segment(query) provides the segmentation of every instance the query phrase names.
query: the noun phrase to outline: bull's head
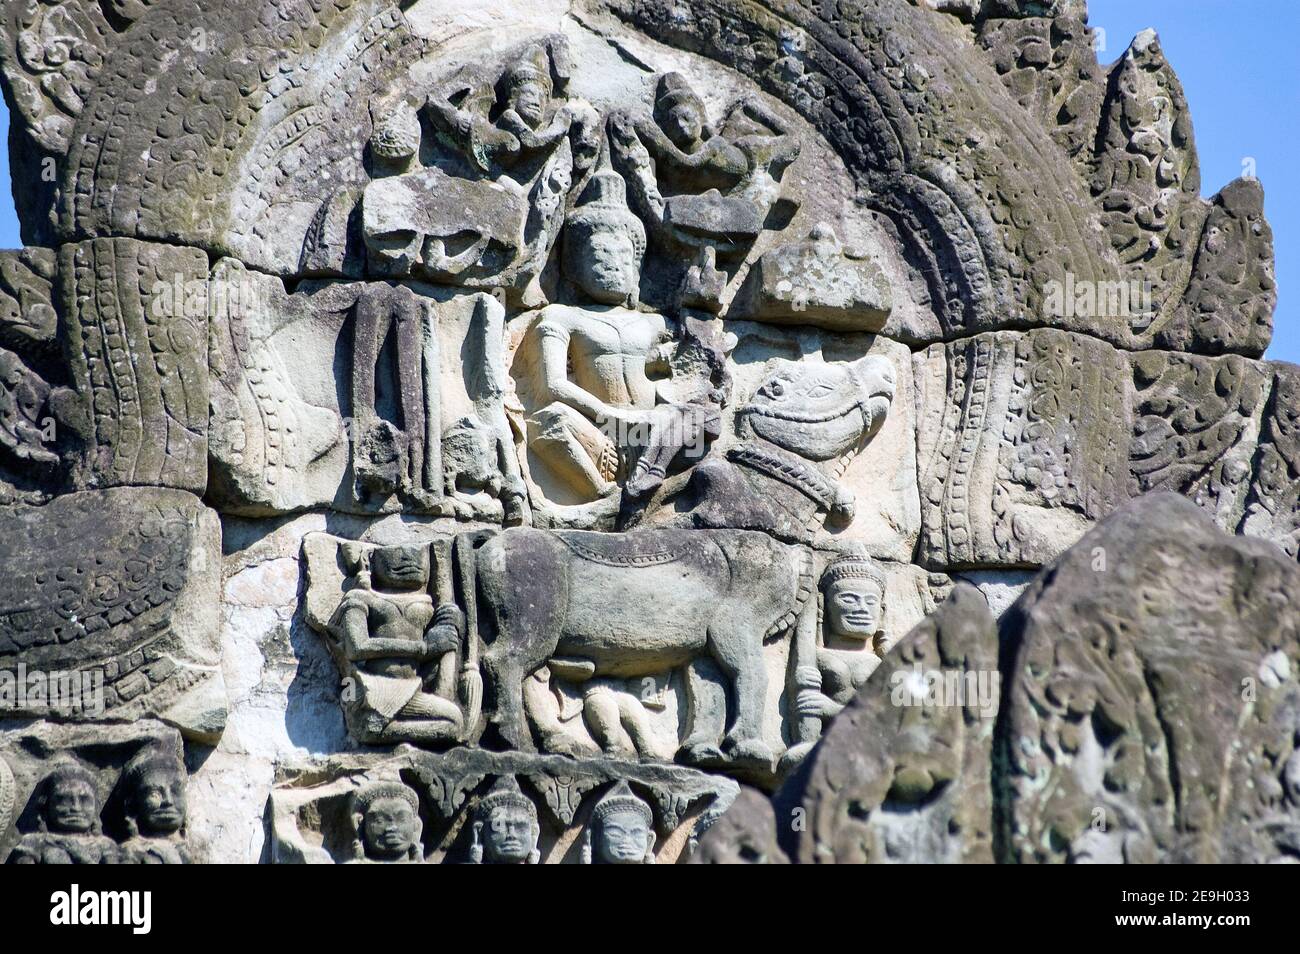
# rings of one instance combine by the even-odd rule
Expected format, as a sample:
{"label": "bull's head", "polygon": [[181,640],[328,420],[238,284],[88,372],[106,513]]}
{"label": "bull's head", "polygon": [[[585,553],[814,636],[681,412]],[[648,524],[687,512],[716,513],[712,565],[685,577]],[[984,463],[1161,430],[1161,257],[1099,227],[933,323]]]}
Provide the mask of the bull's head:
{"label": "bull's head", "polygon": [[738,412],[738,428],[743,436],[755,435],[810,461],[826,461],[859,449],[861,443],[875,434],[885,419],[895,393],[895,368],[887,358],[871,355],[853,362],[803,363],[777,359],[769,363],[767,375],[749,403]]}

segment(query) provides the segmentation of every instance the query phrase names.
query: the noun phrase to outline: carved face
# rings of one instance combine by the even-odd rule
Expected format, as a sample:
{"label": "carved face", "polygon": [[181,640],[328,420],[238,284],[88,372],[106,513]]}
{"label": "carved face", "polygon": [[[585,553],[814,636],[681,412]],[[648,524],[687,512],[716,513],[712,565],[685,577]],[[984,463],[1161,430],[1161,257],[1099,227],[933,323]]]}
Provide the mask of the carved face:
{"label": "carved face", "polygon": [[535,129],[539,126],[544,118],[548,95],[544,85],[539,82],[525,82],[516,87],[511,98],[511,105],[523,120],[531,127]]}
{"label": "carved face", "polygon": [[409,856],[418,843],[422,829],[422,825],[417,814],[405,799],[399,797],[377,798],[372,802],[358,825],[367,858],[374,860],[397,860]]}
{"label": "carved face", "polygon": [[540,831],[535,821],[523,808],[504,806],[492,810],[485,828],[485,859],[490,863],[508,864],[525,863],[535,848]]}
{"label": "carved face", "polygon": [[595,862],[605,864],[640,864],[645,862],[654,845],[654,834],[642,814],[632,809],[611,811],[599,823],[593,839],[595,851]]}
{"label": "carved face", "polygon": [[427,584],[430,572],[430,561],[427,546],[394,546],[377,549],[371,556],[371,570],[375,584],[384,589],[405,590],[416,589]]}
{"label": "carved face", "polygon": [[874,580],[849,578],[835,581],[827,588],[825,600],[825,616],[828,628],[835,635],[846,638],[864,640],[870,639],[881,629],[883,594],[879,585]]}
{"label": "carved face", "polygon": [[704,118],[697,104],[689,101],[684,101],[676,104],[665,116],[664,125],[665,132],[677,147],[689,151],[698,145],[704,126]]}
{"label": "carved face", "polygon": [[185,776],[179,768],[161,763],[155,763],[147,768],[129,797],[128,811],[135,820],[140,832],[145,835],[164,836],[178,832],[185,823],[186,814]]}
{"label": "carved face", "polygon": [[623,303],[636,294],[639,288],[640,262],[636,244],[626,230],[619,228],[602,228],[592,230],[585,241],[570,241],[569,249],[570,276],[577,286],[592,300],[598,303],[611,305]]}
{"label": "carved face", "polygon": [[82,778],[59,778],[52,784],[45,810],[45,818],[47,829],[54,833],[77,834],[89,832],[94,828],[98,813],[98,801],[93,787]]}

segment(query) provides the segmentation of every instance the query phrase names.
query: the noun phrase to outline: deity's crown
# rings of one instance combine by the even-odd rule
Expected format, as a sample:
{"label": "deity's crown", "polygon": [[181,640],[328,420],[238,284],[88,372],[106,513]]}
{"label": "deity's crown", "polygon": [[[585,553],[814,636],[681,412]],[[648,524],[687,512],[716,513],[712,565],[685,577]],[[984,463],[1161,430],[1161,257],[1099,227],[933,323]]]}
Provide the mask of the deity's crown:
{"label": "deity's crown", "polygon": [[494,784],[487,794],[479,802],[476,808],[476,814],[480,819],[485,819],[498,808],[518,808],[532,817],[536,817],[536,809],[532,801],[523,794],[514,776],[502,776]]}
{"label": "deity's crown", "polygon": [[824,589],[839,581],[851,579],[869,580],[877,584],[883,593],[885,589],[885,578],[875,562],[867,556],[859,554],[846,554],[836,558],[828,564],[821,577],[821,584]]}
{"label": "deity's crown", "polygon": [[682,74],[675,72],[670,72],[662,75],[659,80],[655,103],[656,109],[666,112],[682,103],[687,103],[695,107],[702,114],[706,113],[703,102],[690,86],[687,80]]}
{"label": "deity's crown", "polygon": [[160,767],[173,774],[184,776],[184,768],[175,754],[160,744],[150,743],[138,751],[127,763],[122,773],[121,782],[129,786],[134,786],[144,779],[149,770]]}
{"label": "deity's crown", "polygon": [[69,755],[63,755],[56,758],[54,767],[45,777],[42,783],[45,791],[49,792],[58,783],[64,781],[78,781],[87,784],[93,791],[97,791],[96,779],[87,767],[75,758]]}
{"label": "deity's crown", "polygon": [[597,170],[584,189],[575,208],[568,216],[567,223],[570,227],[589,232],[605,229],[622,229],[631,237],[639,256],[644,254],[646,246],[646,232],[643,222],[628,208],[626,184],[622,176],[611,168],[605,167]]}
{"label": "deity's crown", "polygon": [[374,802],[383,799],[399,799],[404,801],[409,805],[413,812],[418,812],[419,804],[416,792],[403,783],[395,781],[384,781],[371,784],[353,794],[353,806],[356,813],[365,814]]}
{"label": "deity's crown", "polygon": [[631,811],[640,815],[648,825],[653,825],[653,814],[651,808],[633,793],[626,779],[620,781],[605,794],[593,807],[592,818],[594,822],[603,822],[608,815],[622,811]]}
{"label": "deity's crown", "polygon": [[509,92],[529,84],[541,84],[549,97],[553,91],[553,83],[550,66],[546,50],[539,45],[529,49],[518,62],[511,66],[505,75],[505,87]]}

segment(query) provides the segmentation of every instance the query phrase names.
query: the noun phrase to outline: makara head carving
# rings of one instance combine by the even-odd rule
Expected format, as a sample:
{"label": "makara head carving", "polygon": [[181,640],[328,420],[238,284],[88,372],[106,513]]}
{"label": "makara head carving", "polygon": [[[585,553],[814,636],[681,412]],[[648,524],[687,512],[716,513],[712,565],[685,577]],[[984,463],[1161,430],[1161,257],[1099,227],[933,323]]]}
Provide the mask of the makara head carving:
{"label": "makara head carving", "polygon": [[741,411],[741,428],[809,460],[824,461],[852,451],[880,428],[894,398],[896,373],[892,361],[871,354],[854,362],[813,364],[778,359],[772,362],[770,371],[749,402]]}
{"label": "makara head carving", "polygon": [[607,168],[597,172],[585,189],[578,205],[567,219],[564,258],[567,275],[585,295],[598,304],[634,304],[638,298],[642,260],[646,249],[645,225],[627,208],[626,185],[619,173]]}
{"label": "makara head carving", "polygon": [[417,862],[422,859],[421,840],[423,825],[419,815],[418,797],[412,789],[399,782],[378,782],[354,793],[351,815],[355,836],[354,852],[358,859],[384,863]]}

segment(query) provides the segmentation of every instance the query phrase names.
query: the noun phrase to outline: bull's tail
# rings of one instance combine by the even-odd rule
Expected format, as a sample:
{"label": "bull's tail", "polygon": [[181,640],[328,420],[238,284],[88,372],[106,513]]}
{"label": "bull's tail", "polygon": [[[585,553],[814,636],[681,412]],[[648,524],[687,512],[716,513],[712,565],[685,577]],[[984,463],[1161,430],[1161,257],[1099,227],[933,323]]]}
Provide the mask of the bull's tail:
{"label": "bull's tail", "polygon": [[774,621],[764,634],[764,642],[769,642],[791,631],[796,625],[804,609],[815,590],[815,581],[814,562],[811,552],[803,548],[798,548],[797,553],[798,564],[796,585],[791,605],[783,614]]}

